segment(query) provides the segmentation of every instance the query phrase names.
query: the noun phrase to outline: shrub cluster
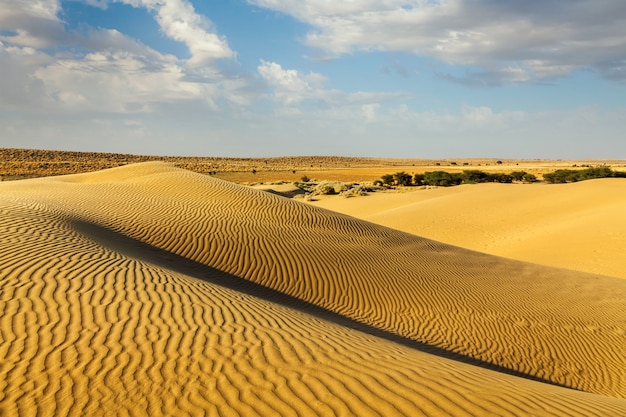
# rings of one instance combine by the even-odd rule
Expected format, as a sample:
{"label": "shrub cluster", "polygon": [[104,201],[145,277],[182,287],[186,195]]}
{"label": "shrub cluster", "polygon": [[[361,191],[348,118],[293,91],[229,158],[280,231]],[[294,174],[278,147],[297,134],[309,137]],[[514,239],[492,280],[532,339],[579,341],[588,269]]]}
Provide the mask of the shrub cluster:
{"label": "shrub cluster", "polygon": [[595,168],[590,168],[579,170],[562,169],[549,173],[543,175],[544,180],[549,183],[565,183],[582,181],[592,179],[615,177],[619,177],[626,178],[626,172],[619,172],[613,171],[608,167],[593,167]]}
{"label": "shrub cluster", "polygon": [[373,187],[369,187],[365,185],[335,181],[322,181],[318,183],[306,182],[308,183],[296,183],[296,185],[307,193],[307,196],[311,197],[319,195],[338,195],[346,197],[360,196],[367,195],[367,193],[373,191]]}
{"label": "shrub cluster", "polygon": [[463,183],[483,183],[487,182],[510,183],[517,181],[532,182],[536,181],[536,177],[532,174],[527,173],[523,171],[517,171],[509,174],[499,173],[488,173],[477,170],[465,170],[460,173],[451,173],[443,171],[437,171],[427,172],[423,174],[416,174],[413,176],[403,171],[393,174],[382,175],[380,182],[386,185],[421,186],[450,186],[459,185]]}

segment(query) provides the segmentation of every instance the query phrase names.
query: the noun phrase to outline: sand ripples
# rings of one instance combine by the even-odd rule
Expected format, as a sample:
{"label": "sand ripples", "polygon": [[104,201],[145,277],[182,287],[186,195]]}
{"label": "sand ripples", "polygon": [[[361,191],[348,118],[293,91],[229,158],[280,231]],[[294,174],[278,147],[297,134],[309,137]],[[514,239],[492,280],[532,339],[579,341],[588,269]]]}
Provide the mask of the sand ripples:
{"label": "sand ripples", "polygon": [[[624,315],[617,307],[626,300],[623,281],[505,261],[433,242],[160,164],[149,163],[92,174],[1,184],[0,202],[0,415],[388,415],[623,415],[626,409],[623,369]],[[510,369],[587,392],[571,390],[489,370],[488,366]]]}

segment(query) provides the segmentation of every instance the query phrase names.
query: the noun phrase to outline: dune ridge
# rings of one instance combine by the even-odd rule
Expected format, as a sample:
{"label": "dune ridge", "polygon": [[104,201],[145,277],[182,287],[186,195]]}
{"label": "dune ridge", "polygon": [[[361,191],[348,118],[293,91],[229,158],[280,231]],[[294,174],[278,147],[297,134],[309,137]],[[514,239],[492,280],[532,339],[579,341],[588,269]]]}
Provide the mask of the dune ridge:
{"label": "dune ridge", "polygon": [[[81,415],[181,414],[218,415],[621,415],[626,411],[624,366],[626,281],[510,261],[453,247],[159,163],[146,163],[93,173],[0,184],[0,414]],[[341,316],[391,334],[578,390],[544,384],[452,360],[340,323]],[[323,310],[308,311],[296,299]],[[274,291],[269,297],[262,288]]]}

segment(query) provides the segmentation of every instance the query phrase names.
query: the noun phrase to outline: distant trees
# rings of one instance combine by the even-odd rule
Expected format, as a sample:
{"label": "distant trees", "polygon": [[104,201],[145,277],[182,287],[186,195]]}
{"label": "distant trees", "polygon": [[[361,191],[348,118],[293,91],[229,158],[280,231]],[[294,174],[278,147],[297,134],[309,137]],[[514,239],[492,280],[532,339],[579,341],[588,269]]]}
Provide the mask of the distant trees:
{"label": "distant trees", "polygon": [[626,172],[619,172],[613,171],[608,167],[595,167],[579,170],[561,169],[543,175],[544,180],[549,183],[565,183],[582,181],[592,179],[615,177],[619,177],[626,178]]}
{"label": "distant trees", "polygon": [[[383,185],[392,186],[396,185],[407,186],[452,186],[462,184],[470,184],[490,182],[503,183],[522,182],[531,183],[537,181],[536,176],[523,171],[514,171],[509,174],[501,173],[489,173],[478,170],[465,170],[459,173],[454,173],[439,170],[411,175],[403,171],[392,174],[383,175],[377,182]],[[563,177],[558,176],[554,181],[559,181]],[[548,178],[552,178],[549,174],[545,174]],[[611,173],[614,175],[618,173]]]}
{"label": "distant trees", "polygon": [[412,181],[413,179],[412,175],[409,174],[403,171],[394,174],[393,177],[397,185],[409,186],[412,185]]}
{"label": "distant trees", "polygon": [[464,181],[470,183],[476,183],[487,182],[489,178],[490,174],[488,174],[482,171],[478,170],[465,170],[464,172],[463,170]]}
{"label": "distant trees", "polygon": [[[388,174],[381,177],[380,183],[389,186],[395,185],[410,186],[452,186],[462,184],[469,184],[490,182],[503,183],[521,182],[530,183],[538,181],[536,176],[524,171],[514,171],[509,174],[501,173],[489,173],[478,170],[465,170],[460,173],[452,173],[439,170],[412,175],[402,171],[392,174]],[[597,178],[618,177],[626,178],[626,172],[617,171],[613,171],[608,167],[589,167],[591,168],[577,170],[563,169],[557,170],[551,173],[544,174],[543,179],[549,183],[561,183],[574,182]]]}
{"label": "distant trees", "polygon": [[387,185],[393,185],[394,183],[394,176],[390,174],[386,174],[381,177],[382,184]]}
{"label": "distant trees", "polygon": [[425,172],[424,177],[423,183],[426,185],[437,186],[450,186],[462,184],[463,180],[462,175],[458,173],[450,173],[443,171],[435,171],[431,172]]}

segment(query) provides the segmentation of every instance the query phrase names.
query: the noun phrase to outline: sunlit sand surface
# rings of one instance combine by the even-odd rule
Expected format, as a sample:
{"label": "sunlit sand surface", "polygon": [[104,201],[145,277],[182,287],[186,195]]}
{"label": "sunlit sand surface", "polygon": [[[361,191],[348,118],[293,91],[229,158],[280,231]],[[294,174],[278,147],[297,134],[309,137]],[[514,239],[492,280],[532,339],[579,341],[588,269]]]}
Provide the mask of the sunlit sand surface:
{"label": "sunlit sand surface", "polygon": [[375,193],[365,198],[322,198],[316,205],[421,236],[499,256],[570,269],[626,278],[626,263],[623,259],[626,252],[626,179],[614,178],[567,184],[481,184],[431,189],[415,189],[411,192]]}
{"label": "sunlit sand surface", "polygon": [[214,178],[151,162],[86,174],[0,183],[0,416],[17,415],[237,415],[476,416],[533,415],[625,416],[626,412],[626,374],[623,367],[626,348],[626,280],[508,260],[455,247]]}

